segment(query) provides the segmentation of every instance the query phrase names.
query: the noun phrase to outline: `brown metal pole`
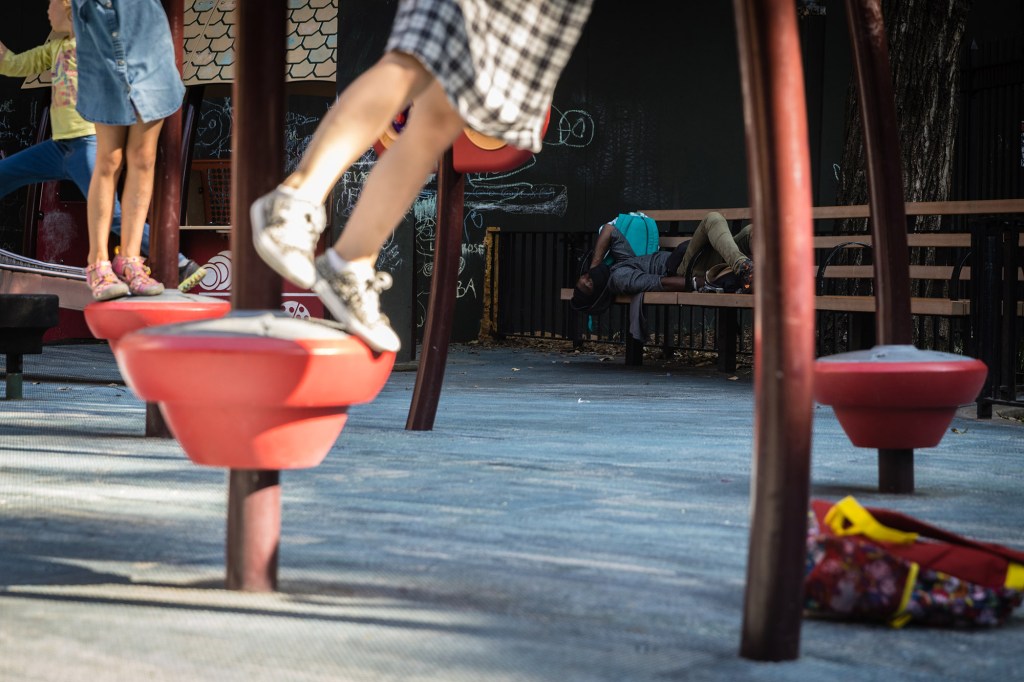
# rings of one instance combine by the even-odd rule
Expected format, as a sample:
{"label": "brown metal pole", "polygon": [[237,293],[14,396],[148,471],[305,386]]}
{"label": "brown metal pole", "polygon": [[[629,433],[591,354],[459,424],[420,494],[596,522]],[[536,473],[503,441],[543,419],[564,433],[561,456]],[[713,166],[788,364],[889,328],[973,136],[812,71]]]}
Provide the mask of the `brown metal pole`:
{"label": "brown metal pole", "polygon": [[[913,344],[912,320],[910,304],[909,253],[906,234],[906,221],[901,168],[901,157],[886,35],[881,9],[880,0],[847,0],[846,7],[863,123],[874,260],[874,285],[876,301],[876,344]],[[912,493],[914,488],[913,450],[879,450],[879,487],[882,492]]]}
{"label": "brown metal pole", "polygon": [[[233,272],[232,309],[280,309],[281,280],[257,255],[252,245],[249,207],[254,200],[280,183],[284,168],[285,77],[287,0],[264,0],[260,2],[239,2],[235,4],[236,33],[235,48],[236,57],[233,102],[232,222],[231,245]],[[280,535],[280,472],[267,470],[230,470],[229,482],[226,562],[228,588],[249,591],[273,591],[277,585],[277,566]]]}
{"label": "brown metal pole", "polygon": [[[181,162],[182,112],[180,107],[174,114],[164,119],[158,142],[153,202],[151,209],[150,250],[149,263],[155,278],[160,281],[169,289],[178,285],[177,255],[179,251],[179,242],[181,185]],[[182,71],[183,51],[183,0],[162,0],[167,16],[175,52],[175,62],[180,75]]]}
{"label": "brown metal pole", "polygon": [[429,308],[424,332],[422,352],[406,427],[407,430],[432,430],[443,382],[455,308],[458,269],[461,251],[464,202],[464,175],[454,170],[452,149],[450,148],[440,159],[437,177],[437,205],[438,229],[435,244],[434,259]]}
{"label": "brown metal pole", "polygon": [[[180,107],[176,112],[164,120],[158,143],[155,179],[151,210],[149,264],[155,277],[170,290],[178,285],[177,255],[179,251],[180,208],[182,191],[181,174],[181,158],[182,116]],[[184,0],[162,0],[167,16],[175,52],[175,61],[179,74],[182,73]],[[173,437],[156,403],[146,403],[145,432],[146,437]]]}
{"label": "brown metal pole", "polygon": [[806,525],[808,509],[814,350],[814,304],[813,275],[807,265],[813,261],[811,177],[804,86],[796,12],[793,0],[735,0],[744,107],[749,186],[753,211],[754,293],[755,426],[751,526],[740,655],[755,660],[789,660],[799,656]]}
{"label": "brown metal pole", "polygon": [[908,261],[909,257],[906,233],[906,221],[901,170],[901,158],[886,36],[879,0],[847,0],[846,6],[862,115],[873,242],[875,296],[877,301],[876,324],[876,342],[880,345],[913,343],[910,306]]}

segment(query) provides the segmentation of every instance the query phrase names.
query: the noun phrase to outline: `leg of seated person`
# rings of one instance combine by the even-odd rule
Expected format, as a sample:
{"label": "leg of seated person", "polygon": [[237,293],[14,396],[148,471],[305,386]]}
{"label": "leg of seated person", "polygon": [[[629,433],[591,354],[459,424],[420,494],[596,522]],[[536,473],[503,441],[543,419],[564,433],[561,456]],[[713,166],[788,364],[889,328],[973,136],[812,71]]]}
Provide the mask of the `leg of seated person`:
{"label": "leg of seated person", "polygon": [[688,273],[692,275],[702,275],[708,268],[723,261],[711,238],[712,234],[719,237],[722,231],[729,233],[728,223],[719,212],[709,212],[696,228],[692,238],[689,242],[680,264],[675,273],[684,277]]}
{"label": "leg of seated person", "polygon": [[707,236],[713,248],[721,258],[723,262],[728,263],[734,270],[738,270],[738,266],[748,258],[740,249],[729,228],[727,221],[718,214],[721,220],[709,221],[707,227]]}

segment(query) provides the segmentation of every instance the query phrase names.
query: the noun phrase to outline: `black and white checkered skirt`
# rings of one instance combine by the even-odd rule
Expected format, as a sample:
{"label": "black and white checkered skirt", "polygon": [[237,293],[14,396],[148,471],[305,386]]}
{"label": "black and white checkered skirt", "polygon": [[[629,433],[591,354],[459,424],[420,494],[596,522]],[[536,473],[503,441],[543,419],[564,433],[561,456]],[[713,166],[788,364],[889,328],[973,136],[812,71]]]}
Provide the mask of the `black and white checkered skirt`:
{"label": "black and white checkered skirt", "polygon": [[540,152],[543,127],[557,81],[573,50],[591,9],[592,0],[401,0],[386,49],[412,54],[438,79],[449,99],[468,125],[478,132],[497,138],[518,147]]}

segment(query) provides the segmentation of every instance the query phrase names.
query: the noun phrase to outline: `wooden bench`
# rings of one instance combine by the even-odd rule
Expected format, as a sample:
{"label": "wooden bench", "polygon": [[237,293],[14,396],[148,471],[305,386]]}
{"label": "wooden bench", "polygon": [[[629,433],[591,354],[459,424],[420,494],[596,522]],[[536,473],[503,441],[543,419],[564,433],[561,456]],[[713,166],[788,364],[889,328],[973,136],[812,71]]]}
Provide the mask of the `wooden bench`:
{"label": "wooden bench", "polygon": [[[966,258],[972,247],[972,234],[968,232],[924,232],[907,234],[910,249],[952,250],[949,265],[910,265],[911,282],[932,282],[932,289],[945,289],[945,296],[911,296],[911,314],[957,318],[971,316],[971,304],[966,287],[972,275]],[[830,282],[863,280],[865,284],[873,279],[873,265],[833,264],[836,255],[847,249],[861,249],[872,244],[871,234],[814,236],[816,291],[815,305],[818,310],[849,313],[874,313],[877,304],[873,295],[839,294],[828,293]],[[721,371],[734,371],[736,364],[736,340],[739,329],[737,310],[753,308],[753,295],[686,292],[648,292],[643,295],[644,305],[705,307],[716,309],[716,347]],[[968,215],[1024,213],[1024,200],[1000,201],[934,202],[910,203],[906,205],[908,220],[920,215]],[[665,227],[660,243],[663,249],[672,249],[688,237],[681,228],[681,223],[696,223],[703,219],[711,209],[683,209],[679,210],[645,210],[646,214]],[[859,206],[815,207],[812,214],[815,220],[869,218],[869,206]],[[859,347],[873,346],[873,315],[858,316],[855,344]],[[633,339],[627,330],[626,337],[626,364],[642,364],[643,344]],[[728,221],[751,221],[751,211],[747,208],[718,209]],[[567,301],[572,298],[573,288],[562,288],[559,299]],[[628,304],[631,297],[619,295],[614,302]],[[1022,305],[1017,303],[1017,312],[1021,315]]]}

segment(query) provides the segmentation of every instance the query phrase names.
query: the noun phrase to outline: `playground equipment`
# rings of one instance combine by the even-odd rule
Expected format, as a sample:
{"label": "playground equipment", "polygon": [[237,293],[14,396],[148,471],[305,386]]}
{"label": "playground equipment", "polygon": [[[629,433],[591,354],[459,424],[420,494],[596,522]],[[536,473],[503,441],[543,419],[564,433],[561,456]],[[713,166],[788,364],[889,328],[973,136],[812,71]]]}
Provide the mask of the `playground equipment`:
{"label": "playground equipment", "polygon": [[11,400],[23,398],[23,354],[42,354],[42,336],[48,329],[57,324],[58,314],[58,296],[50,294],[0,294],[0,353],[6,354],[5,373],[5,399]]}
{"label": "playground equipment", "polygon": [[223,317],[230,311],[230,303],[215,298],[166,290],[157,296],[129,296],[109,301],[92,303],[85,308],[85,319],[95,338],[107,340],[116,356],[117,347],[123,336],[140,329],[189,321]]}
{"label": "playground equipment", "polygon": [[[328,322],[294,319],[282,312],[240,311],[218,319],[143,329],[122,339],[115,351],[127,383],[142,398],[159,404],[171,431],[195,464],[241,469],[290,469],[318,466],[335,442],[346,421],[349,405],[373,400],[388,378],[395,359],[394,353],[373,354],[365,344]],[[192,383],[180,380],[183,376],[201,378],[203,393],[199,399]]]}
{"label": "playground equipment", "polygon": [[[815,369],[815,397],[818,402],[832,406],[839,421],[854,445],[879,449],[880,451],[907,450],[938,445],[958,406],[971,402],[978,394],[988,370],[981,361],[954,354],[920,350],[910,345],[878,345],[869,350],[838,354],[818,359]],[[880,486],[883,492],[905,492],[901,490],[886,490],[889,476],[880,474]]]}
{"label": "playground equipment", "polygon": [[[167,290],[156,296],[137,297],[131,296],[104,302],[94,302],[85,307],[85,320],[95,338],[107,340],[115,354],[118,344],[123,336],[139,329],[187,321],[222,317],[229,312],[230,306],[227,302],[210,297],[182,293],[175,290]],[[155,403],[148,403],[146,412],[145,435],[149,437],[166,437],[170,435]],[[119,366],[122,376],[128,380],[123,367]]]}

